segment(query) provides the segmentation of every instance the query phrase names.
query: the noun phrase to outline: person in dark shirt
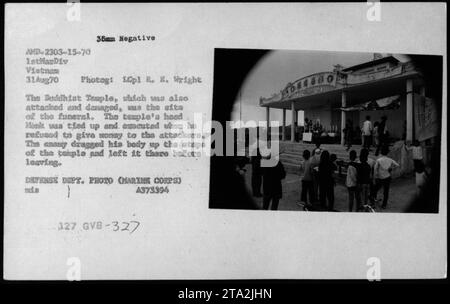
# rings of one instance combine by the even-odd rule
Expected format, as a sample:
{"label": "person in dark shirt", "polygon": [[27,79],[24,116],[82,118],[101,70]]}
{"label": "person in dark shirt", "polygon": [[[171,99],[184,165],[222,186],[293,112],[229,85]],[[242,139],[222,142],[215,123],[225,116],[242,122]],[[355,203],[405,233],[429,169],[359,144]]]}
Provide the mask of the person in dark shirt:
{"label": "person in dark shirt", "polygon": [[322,151],[321,147],[320,149],[320,144],[316,144],[316,148],[312,150],[311,156],[309,160],[311,165],[312,180],[313,188],[313,197],[314,199],[312,203],[315,203],[319,197],[319,193],[318,195],[319,189],[318,168],[318,167],[320,163],[320,158]]}
{"label": "person in dark shirt", "polygon": [[319,197],[322,207],[327,207],[328,210],[332,211],[334,207],[334,188],[335,182],[333,176],[336,169],[336,165],[330,160],[330,155],[328,151],[323,151],[321,154],[318,176],[319,184]]}
{"label": "person in dark shirt", "polygon": [[[308,150],[304,150],[303,153],[304,163],[304,167],[303,174],[301,182],[302,186],[301,195],[301,201],[305,203],[306,204],[312,205],[315,201],[315,197],[313,181],[313,170],[311,161],[310,156],[310,151]],[[308,197],[309,195],[309,199],[308,201]]]}
{"label": "person in dark shirt", "polygon": [[351,150],[349,154],[349,158],[350,162],[348,164],[346,180],[345,184],[348,190],[349,198],[349,212],[353,212],[354,203],[356,200],[356,211],[359,211],[360,207],[360,199],[358,185],[358,178],[359,164],[355,162],[357,155],[356,150]]}
{"label": "person in dark shirt", "polygon": [[360,152],[360,161],[358,173],[358,186],[362,203],[363,205],[367,205],[370,196],[372,180],[372,169],[368,162],[368,157],[369,153],[368,149],[362,149]]}
{"label": "person in dark shirt", "polygon": [[346,123],[345,128],[343,129],[345,144],[347,147],[347,151],[351,149],[353,138],[353,124],[351,120],[349,118]]}
{"label": "person in dark shirt", "polygon": [[263,209],[268,210],[271,202],[271,210],[277,210],[278,208],[279,201],[282,197],[282,185],[281,180],[285,178],[286,174],[284,167],[280,161],[278,161],[277,165],[272,167],[262,167],[263,181]]}
{"label": "person in dark shirt", "polygon": [[378,145],[376,150],[375,155],[378,156],[380,151],[382,148],[383,147],[388,145],[389,141],[387,128],[386,124],[387,120],[387,117],[386,116],[382,116],[380,124],[378,126],[378,136],[379,140]]}
{"label": "person in dark shirt", "polygon": [[258,148],[257,148],[257,152],[255,156],[251,156],[252,174],[251,182],[252,184],[252,192],[253,196],[258,197],[262,197],[261,190],[262,180],[261,159],[261,155]]}

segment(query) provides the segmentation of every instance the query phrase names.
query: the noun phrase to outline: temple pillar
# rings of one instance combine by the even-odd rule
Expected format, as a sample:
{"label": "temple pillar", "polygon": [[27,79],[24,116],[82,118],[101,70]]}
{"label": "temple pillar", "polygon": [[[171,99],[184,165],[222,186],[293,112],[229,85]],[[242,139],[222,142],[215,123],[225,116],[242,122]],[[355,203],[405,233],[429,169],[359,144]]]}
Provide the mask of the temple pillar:
{"label": "temple pillar", "polygon": [[[346,121],[346,112],[343,110],[341,110],[341,145],[344,145],[345,143],[345,135],[343,131],[345,129]],[[341,107],[344,108],[346,107],[346,92],[343,90],[341,94]]]}
{"label": "temple pillar", "polygon": [[291,142],[295,142],[295,120],[296,122],[295,116],[296,114],[295,105],[293,101],[291,103],[291,112],[292,116],[291,123]]}
{"label": "temple pillar", "polygon": [[406,142],[411,142],[413,139],[413,108],[413,80],[411,79],[407,79],[406,82]]}
{"label": "temple pillar", "polygon": [[286,109],[283,109],[283,113],[282,126],[282,140],[285,141],[286,139]]}

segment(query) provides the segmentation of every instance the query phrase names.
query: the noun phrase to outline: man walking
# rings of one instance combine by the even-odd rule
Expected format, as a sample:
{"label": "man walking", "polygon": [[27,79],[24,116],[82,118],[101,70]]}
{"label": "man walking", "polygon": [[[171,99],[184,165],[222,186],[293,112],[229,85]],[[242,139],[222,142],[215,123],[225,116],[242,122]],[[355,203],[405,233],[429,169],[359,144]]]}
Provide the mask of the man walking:
{"label": "man walking", "polygon": [[381,187],[383,188],[383,200],[382,209],[385,209],[387,206],[389,194],[389,190],[391,181],[391,173],[393,169],[399,167],[399,164],[395,161],[387,156],[389,151],[387,146],[383,146],[381,149],[381,157],[376,160],[374,167],[374,176],[376,180],[376,183],[374,196],[375,200],[378,192]]}

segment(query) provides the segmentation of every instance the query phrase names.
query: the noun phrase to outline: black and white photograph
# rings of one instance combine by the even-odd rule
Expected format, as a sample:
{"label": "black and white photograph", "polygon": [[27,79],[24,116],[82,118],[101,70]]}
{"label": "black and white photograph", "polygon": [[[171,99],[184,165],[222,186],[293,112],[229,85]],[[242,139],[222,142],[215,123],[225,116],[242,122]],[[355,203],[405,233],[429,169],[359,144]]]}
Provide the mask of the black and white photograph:
{"label": "black and white photograph", "polygon": [[[6,3],[2,12],[4,42],[3,159],[3,281],[9,286],[49,284],[69,286],[105,284],[152,286],[143,299],[153,303],[158,293],[165,302],[196,303],[264,303],[280,299],[285,291],[298,302],[306,298],[299,284],[355,281],[368,286],[407,280],[441,281],[447,278],[448,259],[447,202],[447,19],[445,3],[407,2],[284,2],[101,3],[77,1],[54,3]],[[344,287],[337,286],[343,296],[349,295]]]}
{"label": "black and white photograph", "polygon": [[[439,195],[442,89],[442,57],[381,53],[332,52],[309,51],[216,49],[215,56],[216,79],[213,106],[213,118],[219,111],[227,113],[235,136],[235,156],[212,156],[210,208],[235,208],[271,210],[348,212],[413,212],[438,213]],[[231,87],[220,75],[228,75],[236,67],[223,64],[231,61],[249,66],[240,87]],[[278,147],[278,163],[265,167],[261,165],[262,156],[258,145],[267,140]],[[237,96],[228,103],[222,95],[229,90],[228,99],[234,92]],[[231,182],[240,192],[229,191]],[[235,199],[240,203],[228,204]],[[217,119],[225,119],[224,114]]]}

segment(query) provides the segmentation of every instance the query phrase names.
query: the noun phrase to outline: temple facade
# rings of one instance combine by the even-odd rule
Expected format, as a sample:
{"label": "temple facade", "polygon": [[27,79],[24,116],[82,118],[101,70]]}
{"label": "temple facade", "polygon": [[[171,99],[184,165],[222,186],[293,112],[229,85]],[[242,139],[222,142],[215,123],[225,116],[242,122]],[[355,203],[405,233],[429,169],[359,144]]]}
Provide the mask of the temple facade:
{"label": "temple facade", "polygon": [[[344,144],[343,130],[347,121],[351,120],[354,126],[361,126],[368,114],[373,122],[385,115],[388,119],[387,126],[391,137],[395,140],[405,139],[410,142],[414,139],[424,140],[437,134],[436,118],[429,117],[437,114],[433,113],[433,107],[426,107],[431,104],[426,96],[426,89],[422,74],[417,70],[412,62],[401,62],[393,56],[386,56],[346,68],[336,64],[332,71],[319,72],[296,80],[287,84],[283,89],[267,98],[261,97],[259,102],[260,106],[266,108],[266,121],[270,123],[270,109],[279,109],[283,111],[282,132],[282,139],[287,140],[289,136],[291,141],[302,140],[311,141],[311,133],[306,124],[297,122],[298,111],[304,111],[304,119],[315,124],[318,123],[327,135],[335,138],[336,143]],[[292,115],[292,126],[288,135],[286,126],[286,115]],[[434,124],[425,133],[421,129],[428,124]],[[305,125],[299,133],[299,125]]]}

